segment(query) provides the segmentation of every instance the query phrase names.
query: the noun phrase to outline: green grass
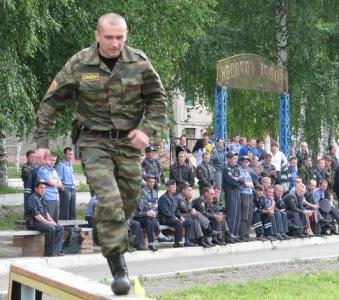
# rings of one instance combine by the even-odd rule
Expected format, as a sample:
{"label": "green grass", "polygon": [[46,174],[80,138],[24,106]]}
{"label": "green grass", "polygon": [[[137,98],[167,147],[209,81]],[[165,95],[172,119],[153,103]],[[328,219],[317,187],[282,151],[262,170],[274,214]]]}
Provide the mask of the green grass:
{"label": "green grass", "polygon": [[9,187],[10,186],[4,187],[0,186],[0,194],[8,194],[19,193],[23,193],[23,188]]}
{"label": "green grass", "polygon": [[330,300],[339,299],[339,272],[324,272],[301,275],[290,275],[261,281],[244,283],[238,284],[224,283],[213,286],[197,287],[180,291],[161,294],[156,298],[161,300],[172,299],[221,299],[226,299],[249,300],[258,299],[262,300],[275,299],[292,300],[301,299],[314,300],[323,299]]}

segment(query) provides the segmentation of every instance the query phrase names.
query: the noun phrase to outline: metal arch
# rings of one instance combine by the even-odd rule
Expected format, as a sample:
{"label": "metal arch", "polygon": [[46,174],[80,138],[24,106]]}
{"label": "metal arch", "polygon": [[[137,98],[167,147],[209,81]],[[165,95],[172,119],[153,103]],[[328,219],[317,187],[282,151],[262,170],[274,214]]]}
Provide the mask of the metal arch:
{"label": "metal arch", "polygon": [[228,92],[227,87],[221,87],[217,86],[215,90],[215,110],[214,108],[215,116],[215,130],[216,138],[222,138],[224,141],[226,146],[227,138],[227,108]]}
{"label": "metal arch", "polygon": [[289,157],[290,132],[290,105],[289,94],[285,93],[279,95],[279,137],[280,151],[281,151],[287,156],[285,157]]}

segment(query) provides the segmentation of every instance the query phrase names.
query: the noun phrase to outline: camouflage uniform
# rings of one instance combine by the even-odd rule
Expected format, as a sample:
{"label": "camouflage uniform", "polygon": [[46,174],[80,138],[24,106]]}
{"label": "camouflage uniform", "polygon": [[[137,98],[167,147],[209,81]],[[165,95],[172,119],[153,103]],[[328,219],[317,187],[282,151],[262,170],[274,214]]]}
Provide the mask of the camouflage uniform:
{"label": "camouflage uniform", "polygon": [[89,48],[84,49],[73,56],[56,76],[51,85],[38,110],[36,135],[38,147],[48,148],[48,136],[62,110],[74,100],[77,106],[77,119],[82,129],[76,144],[80,150],[86,176],[90,187],[94,190],[98,200],[95,212],[95,220],[103,255],[118,254],[124,253],[128,247],[128,239],[126,222],[136,207],[141,181],[140,159],[141,151],[134,148],[126,136],[130,130],[139,129],[151,137],[166,126],[166,95],[159,77],[142,51],[125,46],[112,71],[99,59],[96,42]]}

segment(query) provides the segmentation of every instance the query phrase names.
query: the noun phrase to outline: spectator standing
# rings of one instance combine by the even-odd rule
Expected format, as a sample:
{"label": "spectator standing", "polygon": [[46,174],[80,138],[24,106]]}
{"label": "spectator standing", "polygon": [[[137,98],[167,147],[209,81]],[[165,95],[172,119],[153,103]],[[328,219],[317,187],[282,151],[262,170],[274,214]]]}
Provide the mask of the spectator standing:
{"label": "spectator standing", "polygon": [[186,143],[186,136],[182,135],[179,140],[179,144],[176,147],[176,157],[178,161],[178,154],[183,151],[184,152],[187,154],[191,153],[191,152],[187,146]]}
{"label": "spectator standing", "polygon": [[214,167],[210,163],[210,155],[206,152],[207,153],[203,153],[202,159],[202,163],[197,166],[196,171],[196,175],[198,179],[199,189],[200,195],[203,195],[203,191],[205,187],[210,186],[214,186],[215,180],[215,171]]}
{"label": "spectator standing", "polygon": [[280,183],[281,170],[285,168],[287,166],[288,162],[288,161],[285,155],[282,151],[278,150],[278,145],[276,142],[272,142],[271,145],[272,162],[271,162],[274,166],[276,170],[276,177],[277,175],[276,183]]}
{"label": "spectator standing", "polygon": [[211,155],[213,148],[213,147],[209,140],[209,135],[206,131],[204,134],[203,132],[203,142],[204,152],[206,152],[210,155]]}
{"label": "spectator standing", "polygon": [[35,152],[34,150],[30,150],[26,152],[26,159],[27,159],[26,163],[22,166],[21,171],[21,177],[23,182],[24,188],[25,190],[26,188],[26,186],[29,175],[37,166],[35,164]]}
{"label": "spectator standing", "polygon": [[182,151],[178,154],[178,161],[175,163],[171,165],[170,170],[169,179],[174,179],[176,183],[177,189],[178,193],[183,183],[188,182],[192,187],[194,184],[194,175],[192,166],[187,163],[186,160],[186,152]]}
{"label": "spectator standing", "polygon": [[222,184],[223,190],[225,194],[225,199],[226,217],[230,231],[234,237],[234,240],[238,242],[240,241],[238,236],[241,216],[240,199],[240,186],[245,182],[240,176],[240,172],[237,166],[238,157],[236,153],[230,151],[226,154],[227,160],[227,166],[223,169],[222,178]]}
{"label": "spectator standing", "polygon": [[337,146],[333,144],[329,146],[329,153],[328,153],[332,160],[332,169],[335,170],[338,165],[338,159],[336,154],[337,150]]}
{"label": "spectator standing", "polygon": [[74,174],[73,170],[72,161],[74,153],[71,147],[66,147],[63,151],[64,156],[64,160],[56,164],[55,168],[63,185],[64,189],[60,190],[59,189],[60,203],[59,219],[64,220],[72,220],[76,219],[76,196],[75,189]]}
{"label": "spectator standing", "polygon": [[303,165],[307,157],[311,156],[309,151],[308,146],[306,142],[301,142],[300,145],[300,147],[296,154],[297,161],[297,165],[298,169]]}
{"label": "spectator standing", "polygon": [[250,173],[248,172],[249,160],[248,156],[243,156],[240,160],[240,164],[239,168],[240,176],[244,183],[240,187],[240,204],[241,218],[239,230],[240,240],[242,241],[249,242],[250,238],[250,230],[252,222],[253,214],[253,201],[252,197],[254,185],[253,184]]}
{"label": "spectator standing", "polygon": [[199,165],[202,161],[202,155],[204,152],[204,146],[203,141],[202,139],[198,139],[195,144],[192,151],[194,155],[196,161],[196,165]]}
{"label": "spectator standing", "polygon": [[242,157],[242,156],[246,155],[247,156],[250,151],[253,155],[258,157],[258,149],[256,147],[256,139],[252,139],[254,138],[250,139],[249,143],[241,147],[240,152],[239,150],[238,162],[240,162]]}
{"label": "spectator standing", "polygon": [[312,178],[314,180],[312,164],[312,158],[309,156],[305,156],[307,157],[304,157],[303,163],[299,170],[299,167],[298,170],[298,176],[303,180],[301,181],[305,184],[308,184]]}
{"label": "spectator standing", "polygon": [[156,146],[150,145],[145,148],[145,154],[146,156],[141,165],[142,169],[142,177],[145,182],[147,178],[150,174],[151,175],[155,178],[155,185],[154,187],[157,191],[159,187],[163,177],[162,172],[161,164],[156,152],[157,150]]}
{"label": "spectator standing", "polygon": [[220,138],[219,137],[216,141],[216,145],[214,150],[213,151],[211,156],[210,161],[213,166],[215,170],[215,186],[217,186],[220,190],[222,186],[222,171],[225,166],[225,162],[226,154],[224,146],[224,140]]}
{"label": "spectator standing", "polygon": [[25,212],[26,225],[27,229],[33,230],[37,230],[45,234],[45,248],[44,252],[45,256],[63,256],[62,249],[63,234],[64,230],[63,227],[57,224],[51,217],[48,212],[45,202],[44,198],[44,194],[46,190],[46,182],[40,181],[36,181],[34,193],[30,195],[24,208]]}
{"label": "spectator standing", "polygon": [[230,143],[229,151],[236,153],[239,153],[241,146],[239,142],[240,138],[240,134],[239,132],[235,132],[233,135],[233,140],[231,144]]}
{"label": "spectator standing", "polygon": [[326,180],[325,162],[324,158],[321,158],[317,160],[316,168],[313,171],[313,177],[316,181],[317,182],[317,186],[319,186],[321,180]]}

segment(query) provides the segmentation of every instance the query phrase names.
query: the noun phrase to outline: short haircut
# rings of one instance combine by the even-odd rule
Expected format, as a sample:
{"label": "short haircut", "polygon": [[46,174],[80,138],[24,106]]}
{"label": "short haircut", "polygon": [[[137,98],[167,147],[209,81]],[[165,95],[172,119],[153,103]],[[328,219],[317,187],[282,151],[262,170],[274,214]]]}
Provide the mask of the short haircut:
{"label": "short haircut", "polygon": [[209,136],[208,132],[204,132],[203,135],[203,137],[207,136],[208,138]]}
{"label": "short haircut", "polygon": [[70,147],[65,147],[63,151],[63,154],[66,154],[67,151],[72,151],[74,150]]}
{"label": "short haircut", "polygon": [[272,154],[268,153],[266,153],[264,157],[265,159],[269,157],[272,158]]}
{"label": "short haircut", "polygon": [[264,187],[261,185],[256,185],[254,188],[255,190],[260,191],[264,191]]}
{"label": "short haircut", "polygon": [[126,29],[127,32],[127,25],[125,19],[120,15],[116,13],[112,12],[103,15],[99,17],[96,28],[97,31],[100,31],[102,24],[105,22],[109,23],[109,24],[114,26],[119,25],[123,25]]}
{"label": "short haircut", "polygon": [[292,160],[297,160],[297,157],[293,156],[289,158],[290,163]]}
{"label": "short haircut", "polygon": [[208,191],[212,189],[213,189],[214,192],[214,187],[211,185],[207,185],[209,186],[204,187],[203,192],[204,194]]}
{"label": "short haircut", "polygon": [[26,157],[30,156],[30,155],[35,153],[35,151],[33,150],[28,150],[26,153]]}
{"label": "short haircut", "polygon": [[271,148],[273,146],[279,147],[278,143],[276,142],[272,142],[271,144]]}
{"label": "short haircut", "polygon": [[327,187],[328,185],[328,181],[324,179],[321,179],[319,182],[319,186],[324,183],[326,183]]}

